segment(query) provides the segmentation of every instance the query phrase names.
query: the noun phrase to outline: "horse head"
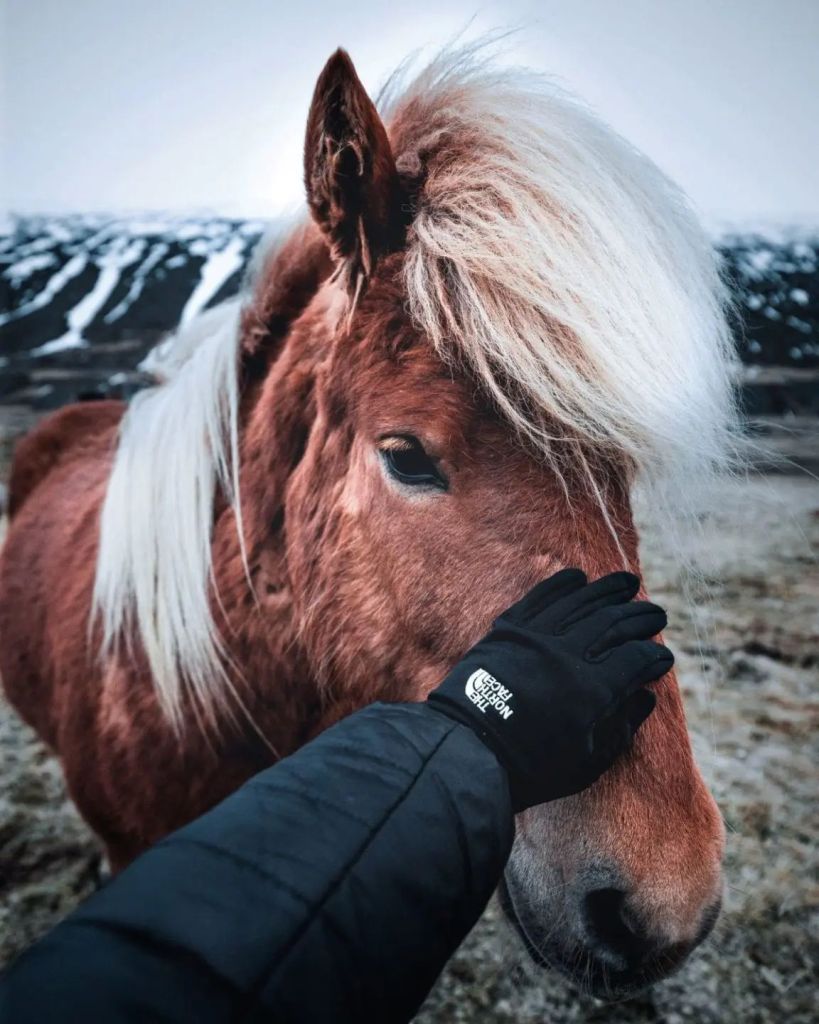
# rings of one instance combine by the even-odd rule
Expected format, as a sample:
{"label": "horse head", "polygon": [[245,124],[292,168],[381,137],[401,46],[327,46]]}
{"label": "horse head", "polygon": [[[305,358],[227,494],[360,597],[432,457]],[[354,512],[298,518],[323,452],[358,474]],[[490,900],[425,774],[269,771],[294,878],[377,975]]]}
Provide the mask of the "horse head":
{"label": "horse head", "polygon": [[[634,488],[660,480],[682,486],[720,461],[731,429],[730,342],[714,255],[680,195],[655,167],[579,105],[536,76],[492,69],[475,52],[443,55],[379,113],[341,50],[322,71],[308,116],[304,177],[312,221],[296,228],[260,262],[250,300],[222,339],[217,331],[176,374],[191,374],[175,431],[159,413],[153,443],[145,421],[151,395],[128,415],[142,418],[143,446],[180,445],[180,459],[168,457],[163,529],[187,540],[180,550],[142,544],[142,572],[174,580],[162,607],[187,600],[178,623],[144,644],[168,714],[179,714],[184,686],[212,708],[233,662],[256,684],[243,691],[246,706],[275,708],[276,744],[287,749],[367,701],[422,699],[503,609],[535,581],[569,564],[593,577],[623,567],[640,571],[631,501]],[[711,928],[721,895],[722,820],[693,760],[677,683],[672,672],[656,685],[657,707],[627,755],[588,792],[522,813],[501,893],[503,905],[531,955],[604,992],[623,993],[675,968]],[[110,636],[122,626],[121,554],[110,546],[134,477],[127,421],[104,513],[97,595]],[[201,605],[212,571],[220,595],[209,611]],[[222,675],[205,670],[225,649],[229,655]],[[136,609],[144,640],[157,621]]]}

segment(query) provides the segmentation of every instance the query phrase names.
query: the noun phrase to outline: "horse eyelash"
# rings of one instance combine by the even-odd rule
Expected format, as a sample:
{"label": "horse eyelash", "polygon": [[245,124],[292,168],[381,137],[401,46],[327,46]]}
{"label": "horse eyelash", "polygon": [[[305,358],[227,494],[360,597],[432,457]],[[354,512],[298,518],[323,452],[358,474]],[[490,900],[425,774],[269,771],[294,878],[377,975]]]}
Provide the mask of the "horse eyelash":
{"label": "horse eyelash", "polygon": [[413,442],[409,437],[402,435],[389,435],[378,439],[377,446],[380,451],[412,451],[416,445],[421,445],[418,441]]}

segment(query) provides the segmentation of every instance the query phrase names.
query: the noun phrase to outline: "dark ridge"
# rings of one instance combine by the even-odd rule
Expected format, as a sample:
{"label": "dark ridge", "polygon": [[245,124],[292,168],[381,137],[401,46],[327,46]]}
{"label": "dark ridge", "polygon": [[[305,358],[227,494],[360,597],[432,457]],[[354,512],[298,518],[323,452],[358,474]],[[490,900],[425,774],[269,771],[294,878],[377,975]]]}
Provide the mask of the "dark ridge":
{"label": "dark ridge", "polygon": [[[219,217],[120,216],[17,217],[0,241],[0,404],[47,410],[81,397],[128,397],[148,380],[137,368],[147,352],[188,313],[210,307],[238,294],[250,258],[267,225],[260,221],[242,221]],[[739,316],[735,326],[741,358],[746,367],[743,389],[744,408],[751,418],[819,416],[819,232],[774,236],[755,233],[725,235],[718,243]]]}

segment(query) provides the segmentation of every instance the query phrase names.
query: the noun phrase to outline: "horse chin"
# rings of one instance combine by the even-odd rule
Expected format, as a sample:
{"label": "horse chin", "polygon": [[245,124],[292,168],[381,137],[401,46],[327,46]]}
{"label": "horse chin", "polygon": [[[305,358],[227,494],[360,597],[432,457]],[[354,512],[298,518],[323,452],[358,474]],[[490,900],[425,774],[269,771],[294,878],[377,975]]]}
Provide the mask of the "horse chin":
{"label": "horse chin", "polygon": [[583,991],[605,1002],[617,1002],[635,996],[656,981],[673,973],[686,957],[686,951],[680,950],[679,956],[665,954],[662,963],[648,963],[638,968],[620,969],[606,963],[591,951],[580,944],[565,945],[552,934],[543,934],[544,928],[536,926],[519,913],[511,894],[507,879],[504,874],[498,888],[499,901],[504,914],[522,943],[532,963],[543,969],[557,971]]}

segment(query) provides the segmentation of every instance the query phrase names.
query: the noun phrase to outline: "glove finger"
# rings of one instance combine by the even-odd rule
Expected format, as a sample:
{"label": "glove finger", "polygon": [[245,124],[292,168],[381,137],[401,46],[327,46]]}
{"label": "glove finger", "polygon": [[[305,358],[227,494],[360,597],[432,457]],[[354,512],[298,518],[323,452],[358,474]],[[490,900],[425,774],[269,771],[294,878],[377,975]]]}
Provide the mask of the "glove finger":
{"label": "glove finger", "polygon": [[592,732],[593,759],[598,775],[607,770],[622,752],[629,746],[633,733],[629,719],[622,709],[618,709],[595,723]]}
{"label": "glove finger", "polygon": [[582,587],[587,583],[587,577],[580,569],[568,568],[560,571],[535,585],[517,602],[504,611],[499,617],[516,623],[523,623],[556,601]]}
{"label": "glove finger", "polygon": [[608,715],[596,722],[592,730],[593,759],[601,771],[612,764],[617,757],[629,747],[636,732],[652,712],[656,704],[656,697],[651,691],[640,688],[626,698],[617,708]]}
{"label": "glove finger", "polygon": [[612,606],[600,610],[585,618],[578,627],[588,638],[587,657],[593,660],[605,660],[613,648],[632,640],[645,640],[657,636],[667,626],[667,615],[661,607],[650,602],[640,601],[632,601],[625,605]]}
{"label": "glove finger", "polygon": [[632,692],[645,684],[659,679],[673,667],[674,657],[670,649],[657,642],[649,640],[632,640],[614,649],[610,655],[606,665],[611,664],[615,690],[619,692]]}
{"label": "glove finger", "polygon": [[626,603],[636,596],[640,586],[640,579],[631,573],[617,572],[600,578],[562,599],[536,618],[534,624],[545,626],[553,625],[557,632],[564,632],[579,621],[601,608]]}
{"label": "glove finger", "polygon": [[656,697],[653,692],[645,688],[641,687],[631,694],[624,703],[623,710],[628,720],[633,736],[653,711],[656,705]]}

